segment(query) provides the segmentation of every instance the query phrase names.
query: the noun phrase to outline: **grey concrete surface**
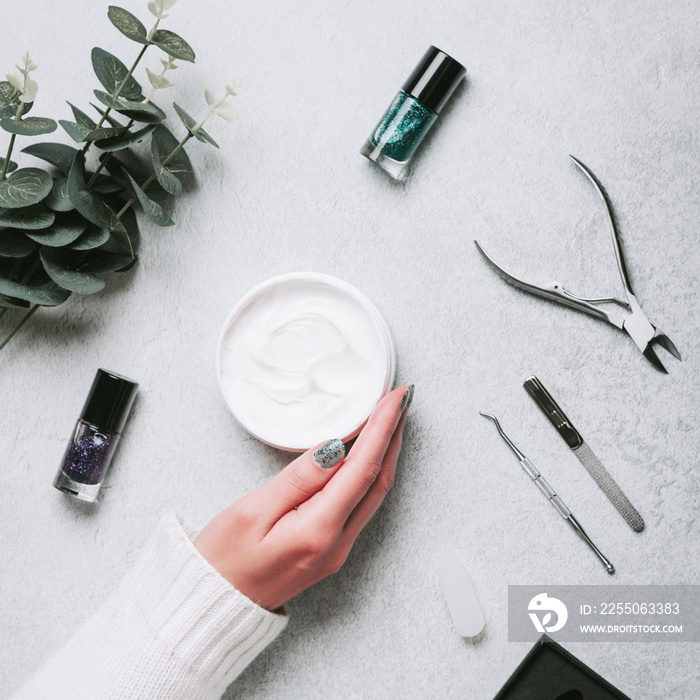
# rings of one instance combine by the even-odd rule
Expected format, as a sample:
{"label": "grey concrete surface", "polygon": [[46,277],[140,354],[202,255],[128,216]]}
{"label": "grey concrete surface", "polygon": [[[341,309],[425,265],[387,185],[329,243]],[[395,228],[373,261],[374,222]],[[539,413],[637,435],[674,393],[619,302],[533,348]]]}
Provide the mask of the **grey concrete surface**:
{"label": "grey concrete surface", "polygon": [[[550,480],[616,567],[615,584],[699,584],[698,401],[700,396],[698,295],[700,183],[698,116],[700,109],[700,5],[690,0],[431,2],[299,2],[179,0],[165,26],[183,35],[198,52],[195,66],[181,65],[161,103],[177,101],[194,114],[202,111],[204,85],[220,90],[234,75],[245,78],[235,122],[210,125],[220,151],[195,144],[188,150],[197,172],[189,191],[170,208],[177,227],[161,230],[144,219],[139,264],[130,274],[110,278],[106,291],[39,314],[0,356],[2,537],[0,696],[9,693],[70,636],[126,571],[163,512],[174,508],[197,525],[277,472],[290,458],[253,440],[234,422],[219,394],[214,373],[215,339],[231,307],[248,288],[271,276],[294,270],[316,270],[345,278],[369,296],[385,315],[398,347],[398,381],[417,384],[396,486],[341,571],[291,602],[288,630],[229,688],[226,698],[492,698],[531,646],[506,640],[508,584],[608,584],[608,575],[528,481],[480,410],[490,410]],[[97,44],[129,61],[137,48],[110,27],[106,2],[4,3],[2,74],[28,49],[39,66],[36,114],[69,119],[65,98],[86,109],[95,82],[88,57]],[[669,375],[658,374],[623,333],[593,318],[517,291],[497,278],[479,258],[471,241],[477,237],[500,262],[534,281],[558,280],[581,295],[623,294],[602,212],[592,189],[566,158],[570,152],[589,165],[607,188],[616,210],[635,291],[648,317],[672,338],[685,359],[680,363],[661,351]],[[469,75],[428,139],[409,180],[396,185],[357,151],[413,65],[432,42],[465,63]],[[83,507],[51,489],[52,478],[95,371],[100,365],[141,381],[141,391],[98,507]],[[679,643],[570,644],[569,649],[635,700],[693,700],[700,696],[698,646]],[[520,386],[533,373],[549,386],[647,521],[646,531],[636,535],[625,525]],[[465,559],[484,610],[487,630],[475,643],[456,636],[439,590],[436,569],[439,545],[453,546]],[[146,20],[146,1],[119,3]]]}

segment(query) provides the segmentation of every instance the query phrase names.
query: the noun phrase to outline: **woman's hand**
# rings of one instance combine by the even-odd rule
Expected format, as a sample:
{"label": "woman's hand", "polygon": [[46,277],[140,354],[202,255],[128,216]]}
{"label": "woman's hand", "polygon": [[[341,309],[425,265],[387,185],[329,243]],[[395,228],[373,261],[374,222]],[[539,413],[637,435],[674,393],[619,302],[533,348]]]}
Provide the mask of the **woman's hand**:
{"label": "woman's hand", "polygon": [[236,589],[268,610],[274,610],[322,578],[337,571],[344,562],[356,538],[377,510],[393,483],[408,406],[413,395],[413,386],[396,388],[379,402],[346,459],[344,445],[338,440],[331,440],[301,455],[264,486],[242,498],[212,519],[195,539],[194,546]]}

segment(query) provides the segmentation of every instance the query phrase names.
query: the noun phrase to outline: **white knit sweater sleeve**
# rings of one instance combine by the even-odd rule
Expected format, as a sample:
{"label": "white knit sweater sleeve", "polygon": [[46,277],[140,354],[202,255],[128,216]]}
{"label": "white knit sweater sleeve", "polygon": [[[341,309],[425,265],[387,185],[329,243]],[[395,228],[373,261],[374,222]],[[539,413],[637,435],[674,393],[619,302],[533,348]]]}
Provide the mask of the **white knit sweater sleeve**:
{"label": "white knit sweater sleeve", "polygon": [[165,517],[133,568],[117,589],[56,655],[47,662],[27,684],[18,691],[13,700],[41,699],[92,700],[161,699],[214,700],[220,697],[228,685],[282,630],[288,621],[285,613],[272,613],[260,607],[235,589],[201,556],[192,543],[196,533],[173,514]]}

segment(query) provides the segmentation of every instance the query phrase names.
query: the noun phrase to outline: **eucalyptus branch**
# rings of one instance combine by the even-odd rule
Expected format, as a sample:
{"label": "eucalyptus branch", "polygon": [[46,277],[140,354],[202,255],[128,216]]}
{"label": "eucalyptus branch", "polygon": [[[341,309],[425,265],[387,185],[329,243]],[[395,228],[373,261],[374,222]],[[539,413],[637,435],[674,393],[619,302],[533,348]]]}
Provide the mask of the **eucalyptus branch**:
{"label": "eucalyptus branch", "polygon": [[[134,244],[139,235],[139,221],[129,210],[137,202],[148,220],[163,227],[175,225],[156,195],[150,197],[145,193],[156,181],[164,194],[179,195],[184,188],[179,174],[192,172],[192,165],[183,147],[193,138],[218,148],[215,140],[202,128],[213,113],[230,122],[235,108],[225,100],[235,95],[236,82],[226,86],[226,95],[219,101],[209,89],[204,90],[208,110],[198,122],[173,102],[174,110],[187,131],[181,141],[165,126],[166,114],[151,101],[156,91],[174,86],[167,73],[178,68],[174,61],[195,62],[195,51],[179,34],[158,27],[177,0],[148,0],[148,11],[157,19],[149,31],[137,17],[121,7],[110,5],[107,15],[113,26],[123,35],[140,46],[131,68],[102,48],[94,47],[91,54],[92,66],[101,87],[94,95],[102,104],[99,122],[71,104],[75,121],[59,122],[76,144],[75,148],[54,142],[34,143],[22,151],[54,166],[55,171],[39,168],[20,168],[11,161],[17,135],[28,136],[50,133],[58,127],[55,121],[43,117],[25,116],[35,99],[38,86],[28,75],[37,68],[27,54],[17,68],[19,72],[0,82],[0,127],[11,134],[7,155],[0,167],[0,182],[10,179],[0,189],[0,206],[2,255],[17,259],[3,263],[0,278],[0,294],[13,304],[0,309],[0,319],[6,319],[7,310],[18,310],[10,325],[15,324],[0,342],[1,351],[42,306],[54,307],[64,303],[72,294],[89,295],[100,292],[106,285],[102,275],[129,270],[135,261]],[[150,137],[151,165],[140,186],[126,167],[122,169],[123,179],[113,165],[123,165],[114,153],[127,151],[145,138]],[[145,69],[152,89],[144,90],[134,75],[150,45],[164,51],[158,70]],[[94,143],[103,155],[94,170],[86,168],[84,155]],[[122,115],[116,121],[109,114]]]}

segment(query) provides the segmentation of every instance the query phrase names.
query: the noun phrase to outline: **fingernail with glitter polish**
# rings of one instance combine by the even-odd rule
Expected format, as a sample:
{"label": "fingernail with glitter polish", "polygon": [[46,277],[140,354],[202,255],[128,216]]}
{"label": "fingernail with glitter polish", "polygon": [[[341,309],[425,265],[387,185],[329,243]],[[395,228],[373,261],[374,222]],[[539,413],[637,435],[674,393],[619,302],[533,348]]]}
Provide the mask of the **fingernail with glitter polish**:
{"label": "fingernail with glitter polish", "polygon": [[136,395],[138,384],[117,374],[99,368],[66,450],[60,467],[52,485],[59,490],[83,501],[92,502],[96,500]]}
{"label": "fingernail with glitter polish", "polygon": [[336,465],[342,460],[345,455],[345,448],[343,442],[338,439],[333,439],[320,446],[313,454],[313,458],[316,464],[323,469],[327,469]]}
{"label": "fingernail with glitter polish", "polygon": [[407,387],[403,396],[402,401],[400,407],[400,412],[402,412],[410,407],[413,398],[415,387],[416,386],[412,384]]}
{"label": "fingernail with glitter polish", "polygon": [[442,108],[466,73],[465,67],[432,45],[404,84],[359,152],[377,164],[395,179],[401,179],[405,168],[410,162],[423,139],[435,122]]}

